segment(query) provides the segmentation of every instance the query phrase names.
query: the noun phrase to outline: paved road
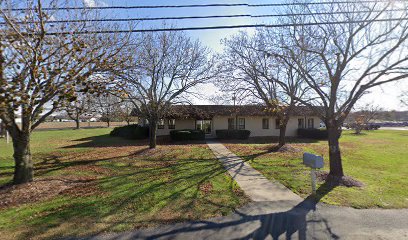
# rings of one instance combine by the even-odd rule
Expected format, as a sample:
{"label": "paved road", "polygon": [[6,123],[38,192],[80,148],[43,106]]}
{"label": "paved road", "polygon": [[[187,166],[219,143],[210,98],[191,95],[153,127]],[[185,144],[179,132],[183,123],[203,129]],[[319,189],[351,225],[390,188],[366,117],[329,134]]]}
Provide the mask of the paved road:
{"label": "paved road", "polygon": [[400,130],[405,131],[403,130],[408,131],[408,127],[381,127],[380,130],[395,130],[402,131]]}
{"label": "paved road", "polygon": [[134,239],[301,239],[348,239],[352,240],[367,239],[408,239],[408,210],[382,210],[378,209],[361,210],[343,207],[337,207],[320,204],[315,204],[308,199],[298,204],[292,201],[254,202],[240,209],[230,216],[210,219],[205,221],[168,225],[157,228],[140,230],[116,234],[100,235],[83,239],[101,239],[105,240]]}

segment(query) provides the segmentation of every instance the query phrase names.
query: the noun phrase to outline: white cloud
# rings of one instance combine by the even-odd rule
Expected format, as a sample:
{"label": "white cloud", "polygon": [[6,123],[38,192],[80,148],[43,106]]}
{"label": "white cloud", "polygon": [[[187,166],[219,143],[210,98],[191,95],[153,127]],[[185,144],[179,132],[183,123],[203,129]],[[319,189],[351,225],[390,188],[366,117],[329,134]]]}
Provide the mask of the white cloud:
{"label": "white cloud", "polygon": [[84,6],[89,7],[104,7],[109,5],[103,1],[99,0],[83,0],[83,2]]}

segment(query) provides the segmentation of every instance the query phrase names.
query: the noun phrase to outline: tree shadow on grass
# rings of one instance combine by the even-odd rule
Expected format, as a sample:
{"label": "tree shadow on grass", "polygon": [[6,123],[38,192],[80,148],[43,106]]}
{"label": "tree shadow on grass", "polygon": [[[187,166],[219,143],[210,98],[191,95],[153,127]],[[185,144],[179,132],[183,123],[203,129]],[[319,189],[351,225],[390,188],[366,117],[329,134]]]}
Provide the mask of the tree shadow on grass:
{"label": "tree shadow on grass", "polygon": [[[213,199],[225,193],[215,190],[207,196],[199,187],[204,183],[216,181],[220,182],[225,171],[217,160],[196,158],[182,159],[167,165],[170,159],[159,158],[145,160],[157,164],[156,167],[136,168],[130,170],[125,166],[115,166],[117,174],[109,176],[103,176],[97,180],[99,186],[107,192],[98,196],[92,196],[84,198],[73,198],[64,203],[62,207],[48,209],[41,218],[31,221],[27,225],[28,230],[18,238],[37,237],[42,238],[43,234],[48,235],[44,238],[51,239],[66,236],[79,236],[85,233],[100,233],[119,230],[125,225],[127,229],[199,219],[207,210],[215,213],[226,212],[235,206],[224,199],[218,207],[205,199]],[[72,166],[94,164],[101,161],[109,161],[113,159],[94,159],[86,161],[65,163],[60,163],[57,169]],[[59,227],[72,222],[77,222],[76,227],[65,229]],[[222,188],[222,191],[230,191],[230,200],[235,198],[231,186],[230,190]],[[161,211],[170,216],[161,216]],[[89,232],[96,224],[98,227]],[[56,171],[55,167],[47,171]]]}
{"label": "tree shadow on grass", "polygon": [[[82,148],[103,147],[110,147],[133,146],[149,146],[149,139],[129,139],[118,137],[113,137],[108,134],[103,135],[95,136],[77,139],[72,142],[82,142],[71,145],[62,148]],[[169,136],[157,136],[157,145],[182,145],[201,144],[205,144],[205,140],[183,141],[172,141]]]}
{"label": "tree shadow on grass", "polygon": [[147,145],[148,141],[144,139],[140,140],[127,139],[119,137],[113,137],[108,134],[103,134],[105,135],[101,135],[95,136],[82,138],[73,140],[75,144],[67,146],[62,147],[65,148],[80,148],[101,147],[108,147],[129,146],[142,146]]}
{"label": "tree shadow on grass", "polygon": [[[110,176],[103,176],[97,180],[99,185],[107,191],[106,195],[70,198],[60,207],[50,207],[41,218],[31,221],[26,225],[28,230],[19,236],[20,240],[30,237],[40,237],[47,233],[45,238],[52,239],[67,236],[80,236],[86,233],[98,234],[126,229],[189,221],[202,218],[199,214],[203,214],[209,211],[216,213],[225,212],[234,208],[234,204],[230,204],[231,200],[219,202],[218,198],[223,192],[216,191],[210,196],[203,196],[200,186],[205,183],[213,180],[226,172],[216,160],[195,158],[179,160],[175,163],[168,164],[169,158],[145,159],[159,165],[155,167],[142,168],[129,170],[127,166],[114,166],[117,174]],[[316,203],[309,198],[289,211],[270,214],[250,215],[237,211],[241,219],[225,223],[220,223],[208,221],[198,221],[199,226],[192,224],[190,228],[179,229],[175,232],[167,232],[146,237],[152,239],[162,236],[168,236],[182,232],[191,232],[209,229],[220,229],[231,226],[236,226],[251,221],[261,221],[261,227],[250,234],[248,238],[252,236],[263,236],[281,234],[285,233],[291,235],[298,230],[301,235],[308,222],[306,217],[309,212],[315,209]],[[82,161],[64,162],[57,162],[44,168],[44,174],[72,166],[85,165],[114,161],[116,158],[100,158]],[[317,192],[323,196],[333,188],[323,189],[322,185]],[[135,154],[141,154],[147,149],[139,149]],[[143,214],[154,215],[143,219]],[[196,206],[201,206],[202,210],[197,212]],[[70,227],[61,227],[68,223],[72,223]],[[232,181],[229,191],[233,191]],[[253,158],[260,155],[254,153]],[[98,224],[96,230],[91,229]],[[163,215],[165,212],[171,216]]]}
{"label": "tree shadow on grass", "polygon": [[347,134],[350,136],[356,136],[354,137],[362,136],[366,136],[369,134],[365,132],[356,133],[354,132],[350,133]]}

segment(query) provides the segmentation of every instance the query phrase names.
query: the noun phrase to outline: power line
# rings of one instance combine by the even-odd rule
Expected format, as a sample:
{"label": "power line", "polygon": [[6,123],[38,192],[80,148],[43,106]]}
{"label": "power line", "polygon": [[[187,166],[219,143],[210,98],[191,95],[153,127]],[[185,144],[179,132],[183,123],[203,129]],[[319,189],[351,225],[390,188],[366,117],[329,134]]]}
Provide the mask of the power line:
{"label": "power line", "polygon": [[[176,31],[184,31],[207,30],[227,29],[248,28],[270,28],[287,27],[308,26],[323,25],[346,24],[356,23],[379,22],[384,22],[397,21],[408,20],[408,18],[389,18],[387,19],[363,20],[342,21],[320,22],[315,22],[298,24],[294,23],[284,24],[261,24],[239,25],[228,25],[218,26],[196,27],[167,28],[145,29],[140,29],[118,30],[107,30],[85,31],[76,31],[68,32],[70,31],[62,32],[47,32],[46,35],[60,35],[83,34],[97,34],[120,33],[134,33],[153,32]],[[33,34],[25,33],[27,35],[31,35]]]}
{"label": "power line", "polygon": [[[115,18],[93,19],[82,19],[60,20],[49,20],[44,23],[46,24],[62,23],[89,22],[116,22],[137,21],[147,21],[168,20],[176,20],[197,19],[201,19],[222,18],[230,18],[249,17],[253,17],[249,14],[239,14],[235,15],[220,15],[198,16],[190,16],[168,17],[153,17],[131,18]],[[40,23],[37,21],[38,22],[29,21],[31,22],[18,21],[14,23],[20,24],[33,23]],[[0,24],[5,24],[5,22],[0,22]]]}
{"label": "power line", "polygon": [[[93,19],[79,19],[57,20],[47,20],[44,24],[67,23],[90,22],[116,22],[139,21],[146,21],[169,20],[176,20],[199,19],[234,18],[263,18],[280,17],[301,16],[324,15],[334,14],[335,15],[339,14],[366,13],[393,12],[406,11],[406,9],[393,9],[391,10],[369,10],[351,11],[329,12],[324,12],[302,13],[280,14],[271,14],[255,15],[247,14],[225,15],[219,15],[197,16],[187,16],[165,17],[153,17],[131,18],[115,18]],[[18,24],[22,24],[41,23],[38,21],[16,21],[14,23]],[[7,22],[0,22],[0,25],[5,25]]]}
{"label": "power line", "polygon": [[[300,3],[278,3],[256,4],[243,3],[221,4],[200,4],[178,5],[146,5],[124,6],[102,6],[88,7],[84,6],[80,7],[45,7],[41,9],[44,11],[67,10],[99,10],[122,9],[149,9],[172,8],[193,8],[216,7],[271,7],[294,6],[319,5],[338,4],[343,4],[354,3],[354,1],[347,0],[349,1],[318,2]],[[364,0],[359,3],[368,3],[389,2],[389,0]],[[18,11],[35,10],[35,8],[11,8],[10,11]],[[395,0],[394,1],[405,2],[408,0]]]}

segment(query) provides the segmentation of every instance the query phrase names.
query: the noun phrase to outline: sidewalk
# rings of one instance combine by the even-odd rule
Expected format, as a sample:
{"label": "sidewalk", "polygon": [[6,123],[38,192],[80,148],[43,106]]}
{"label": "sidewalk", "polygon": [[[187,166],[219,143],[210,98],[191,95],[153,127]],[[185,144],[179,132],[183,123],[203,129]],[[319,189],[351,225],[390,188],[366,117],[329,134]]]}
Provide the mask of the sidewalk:
{"label": "sidewalk", "polygon": [[281,184],[276,181],[272,182],[266,178],[259,172],[251,167],[250,165],[227,149],[224,145],[215,140],[207,140],[207,144],[214,154],[223,164],[230,174],[240,187],[252,201],[258,202],[261,201],[294,201],[301,202],[303,199]]}

